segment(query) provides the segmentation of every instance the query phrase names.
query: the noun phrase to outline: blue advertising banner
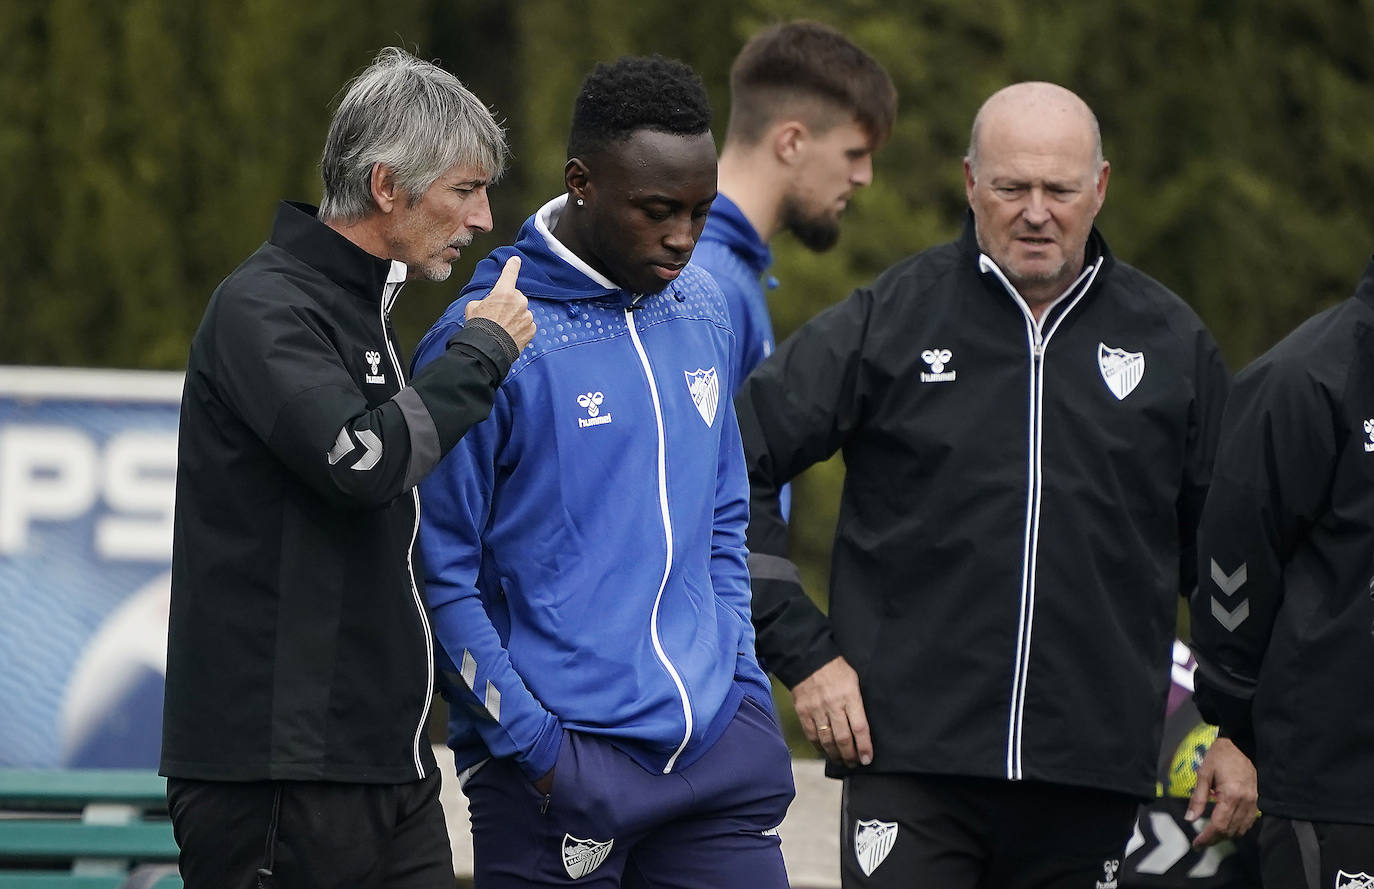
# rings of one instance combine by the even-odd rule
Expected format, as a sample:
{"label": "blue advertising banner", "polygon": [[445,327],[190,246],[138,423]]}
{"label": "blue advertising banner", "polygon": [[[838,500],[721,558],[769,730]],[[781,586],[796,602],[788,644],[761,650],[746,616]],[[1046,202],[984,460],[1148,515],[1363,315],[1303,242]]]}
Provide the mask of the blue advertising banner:
{"label": "blue advertising banner", "polygon": [[153,767],[157,765],[165,657],[178,409],[183,376],[179,373],[0,367],[0,767]]}

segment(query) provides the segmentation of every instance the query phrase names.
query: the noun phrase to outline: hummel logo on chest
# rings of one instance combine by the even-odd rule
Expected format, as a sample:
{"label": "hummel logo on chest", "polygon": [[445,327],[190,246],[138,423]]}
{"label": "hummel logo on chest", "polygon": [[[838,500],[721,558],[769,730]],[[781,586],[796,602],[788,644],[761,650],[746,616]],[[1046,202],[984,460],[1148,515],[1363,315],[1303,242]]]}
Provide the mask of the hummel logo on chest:
{"label": "hummel logo on chest", "polygon": [[923,351],[920,356],[930,366],[930,372],[920,372],[920,380],[927,383],[952,382],[956,380],[957,372],[952,370],[947,371],[946,367],[952,358],[952,350],[937,348]]}
{"label": "hummel logo on chest", "polygon": [[578,418],[579,427],[584,428],[612,423],[612,417],[610,413],[601,413],[601,406],[604,401],[604,394],[598,391],[581,394],[577,397],[577,403],[587,410],[588,416]]}
{"label": "hummel logo on chest", "polygon": [[385,375],[380,373],[381,354],[375,350],[370,350],[365,353],[365,359],[370,367],[370,373],[365,376],[365,381],[370,384],[385,384]]}

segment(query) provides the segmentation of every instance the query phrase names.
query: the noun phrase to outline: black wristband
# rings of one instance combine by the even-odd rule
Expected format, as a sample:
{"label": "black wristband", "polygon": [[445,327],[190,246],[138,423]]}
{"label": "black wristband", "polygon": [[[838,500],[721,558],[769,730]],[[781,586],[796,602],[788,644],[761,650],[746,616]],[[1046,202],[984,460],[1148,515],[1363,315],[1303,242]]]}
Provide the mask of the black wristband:
{"label": "black wristband", "polygon": [[[520,351],[511,335],[499,324],[489,319],[480,317],[475,317],[466,320],[464,326],[450,337],[446,345],[451,347],[461,336],[463,330],[471,330],[483,332],[491,337],[496,342],[501,354],[505,357],[507,365],[513,363],[519,355]],[[467,342],[472,343],[471,338],[464,338]]]}

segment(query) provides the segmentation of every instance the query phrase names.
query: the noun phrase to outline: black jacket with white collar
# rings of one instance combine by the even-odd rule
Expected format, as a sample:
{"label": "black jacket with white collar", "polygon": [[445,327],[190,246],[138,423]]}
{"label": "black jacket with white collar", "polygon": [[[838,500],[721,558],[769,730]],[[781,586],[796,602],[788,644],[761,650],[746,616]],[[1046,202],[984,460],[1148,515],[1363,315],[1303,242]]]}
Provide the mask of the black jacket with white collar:
{"label": "black jacket with white collar", "polygon": [[[1214,341],[1192,309],[1162,285],[1112,257],[1098,231],[1091,232],[1083,275],[1037,322],[994,263],[980,253],[970,219],[960,240],[912,256],[805,325],[746,381],[737,404],[750,467],[752,494],[749,540],[759,654],[789,687],[840,653],[857,669],[876,751],[868,771],[946,774],[1046,781],[1152,796],[1178,602],[1194,585],[1194,534],[1205,494],[1229,377]],[[787,530],[776,503],[777,487],[839,451],[847,471],[833,549],[829,617],[811,603],[786,555]]]}
{"label": "black jacket with white collar", "polygon": [[181,408],[161,769],[163,775],[208,780],[309,780],[398,784],[423,778],[436,767],[425,727],[435,682],[431,634],[414,547],[419,512],[414,486],[474,423],[488,416],[495,392],[517,354],[514,341],[489,322],[468,325],[450,339],[445,353],[408,384],[388,313],[406,269],[368,254],[315,218],[314,207],[283,203],[269,239],[215,290],[191,347]]}

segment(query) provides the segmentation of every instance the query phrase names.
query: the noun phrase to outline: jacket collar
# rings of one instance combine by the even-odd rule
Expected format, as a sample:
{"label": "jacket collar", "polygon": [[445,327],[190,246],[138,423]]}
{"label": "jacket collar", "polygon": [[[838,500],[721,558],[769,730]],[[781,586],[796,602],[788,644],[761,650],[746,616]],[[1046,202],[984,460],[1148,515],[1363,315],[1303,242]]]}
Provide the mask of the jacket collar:
{"label": "jacket collar", "polygon": [[319,220],[317,207],[300,202],[282,201],[278,206],[269,242],[284,250],[324,275],[347,291],[373,302],[381,302],[394,262],[370,254]]}
{"label": "jacket collar", "polygon": [[772,264],[771,250],[736,204],[721,192],[713,201],[701,240],[712,240],[721,243],[737,254],[756,275],[762,275]]}
{"label": "jacket collar", "polygon": [[[1101,282],[1111,270],[1115,263],[1115,259],[1099,229],[1094,225],[1091,230],[1086,244],[1084,269],[1102,259],[1101,268],[1094,281]],[[980,260],[983,254],[978,244],[972,210],[967,210],[965,216],[965,225],[958,241],[959,249],[968,265],[981,273]]]}

